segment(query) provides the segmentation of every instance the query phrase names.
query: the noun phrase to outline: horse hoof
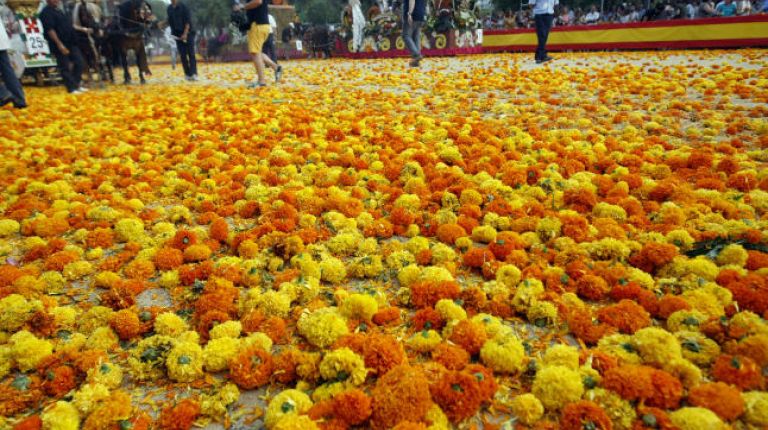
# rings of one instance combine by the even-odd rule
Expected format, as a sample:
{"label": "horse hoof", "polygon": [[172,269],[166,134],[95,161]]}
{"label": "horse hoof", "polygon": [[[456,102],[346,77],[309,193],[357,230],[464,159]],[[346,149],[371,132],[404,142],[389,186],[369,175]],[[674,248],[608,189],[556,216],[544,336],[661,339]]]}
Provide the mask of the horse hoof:
{"label": "horse hoof", "polygon": [[140,81],[141,85],[145,85],[147,82],[146,80],[142,80]]}

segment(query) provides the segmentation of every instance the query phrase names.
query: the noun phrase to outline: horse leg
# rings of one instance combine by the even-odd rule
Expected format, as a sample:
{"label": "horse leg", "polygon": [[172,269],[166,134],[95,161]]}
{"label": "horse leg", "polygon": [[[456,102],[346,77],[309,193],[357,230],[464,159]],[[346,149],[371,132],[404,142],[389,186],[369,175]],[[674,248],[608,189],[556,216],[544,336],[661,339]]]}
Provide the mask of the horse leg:
{"label": "horse leg", "polygon": [[131,82],[131,77],[130,75],[126,49],[121,49],[120,54],[120,60],[124,73],[124,83],[126,84],[130,84]]}
{"label": "horse leg", "polygon": [[145,46],[142,42],[138,44],[136,51],[137,63],[139,70],[139,74],[142,84],[146,83],[146,80],[144,78],[144,74],[151,76],[151,73],[149,69]]}

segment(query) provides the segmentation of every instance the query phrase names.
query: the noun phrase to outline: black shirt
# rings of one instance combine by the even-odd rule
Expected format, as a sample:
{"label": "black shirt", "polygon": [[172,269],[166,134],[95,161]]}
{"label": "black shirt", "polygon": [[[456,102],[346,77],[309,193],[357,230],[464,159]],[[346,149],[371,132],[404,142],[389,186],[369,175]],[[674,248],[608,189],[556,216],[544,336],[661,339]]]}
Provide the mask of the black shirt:
{"label": "black shirt", "polygon": [[179,37],[184,33],[184,29],[186,25],[190,25],[189,34],[193,32],[192,28],[191,15],[189,8],[184,4],[178,1],[175,7],[173,4],[169,5],[167,9],[167,17],[169,25],[171,29],[171,35]]}
{"label": "black shirt", "polygon": [[64,12],[57,8],[46,5],[38,17],[42,23],[45,38],[53,49],[59,49],[49,35],[49,30],[54,30],[62,43],[66,46],[68,46],[76,41],[74,29],[72,23],[72,19],[67,16]]}
{"label": "black shirt", "polygon": [[262,0],[261,5],[256,8],[246,10],[247,15],[249,23],[255,23],[258,25],[269,25],[269,21],[268,4],[271,2],[268,0]]}
{"label": "black shirt", "polygon": [[[412,13],[412,17],[413,21],[425,21],[426,5],[426,0],[414,0],[414,8]],[[408,11],[410,0],[403,0],[403,15],[404,19],[407,19]]]}

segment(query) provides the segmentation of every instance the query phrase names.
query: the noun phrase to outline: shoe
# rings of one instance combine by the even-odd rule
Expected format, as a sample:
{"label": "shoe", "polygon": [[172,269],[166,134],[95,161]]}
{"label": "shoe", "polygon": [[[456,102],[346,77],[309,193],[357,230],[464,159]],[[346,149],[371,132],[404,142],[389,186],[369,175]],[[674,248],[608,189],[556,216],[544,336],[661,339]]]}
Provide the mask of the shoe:
{"label": "shoe", "polygon": [[254,82],[247,84],[247,87],[252,89],[254,88],[265,87],[267,86],[266,83]]}
{"label": "shoe", "polygon": [[14,98],[13,103],[14,108],[19,109],[24,109],[28,107],[27,103],[25,101]]}
{"label": "shoe", "polygon": [[74,89],[76,90],[69,91],[69,94],[76,95],[83,94],[84,92],[79,89]]}
{"label": "shoe", "polygon": [[188,81],[192,81],[192,77],[190,76],[185,76],[185,79]]}
{"label": "shoe", "polygon": [[540,59],[536,59],[536,63],[539,64],[541,64],[552,60],[555,58],[548,56],[544,57],[546,58]]}
{"label": "shoe", "polygon": [[414,58],[409,62],[409,66],[411,67],[418,68],[420,64],[420,63],[418,58]]}
{"label": "shoe", "polygon": [[9,103],[14,102],[14,97],[10,94],[7,95],[0,98],[0,107],[7,105]]}
{"label": "shoe", "polygon": [[190,80],[193,81],[198,81],[199,79],[198,80],[198,75],[194,74],[196,75],[192,75]]}
{"label": "shoe", "polygon": [[82,93],[84,93],[89,91],[88,89],[82,86],[81,86],[77,89]]}
{"label": "shoe", "polygon": [[277,66],[277,68],[275,72],[275,82],[278,83],[281,81],[283,70],[282,66]]}

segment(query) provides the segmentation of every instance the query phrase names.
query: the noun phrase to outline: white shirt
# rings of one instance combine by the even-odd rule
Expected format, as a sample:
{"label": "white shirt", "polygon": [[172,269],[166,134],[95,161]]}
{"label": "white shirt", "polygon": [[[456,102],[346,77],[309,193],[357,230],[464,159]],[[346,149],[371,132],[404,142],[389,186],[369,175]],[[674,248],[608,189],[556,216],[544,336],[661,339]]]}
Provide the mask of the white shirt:
{"label": "white shirt", "polygon": [[10,50],[10,41],[7,33],[2,19],[0,19],[0,51],[6,51]]}
{"label": "white shirt", "polygon": [[275,18],[270,14],[268,15],[270,28],[270,33],[276,33],[277,29],[277,24]]}
{"label": "white shirt", "polygon": [[559,4],[559,0],[531,0],[534,4],[533,11],[534,15],[545,14],[554,14],[554,7]]}
{"label": "white shirt", "polygon": [[600,17],[600,13],[597,11],[593,11],[595,12],[589,12],[585,17],[585,21],[588,23],[595,23],[598,21]]}

